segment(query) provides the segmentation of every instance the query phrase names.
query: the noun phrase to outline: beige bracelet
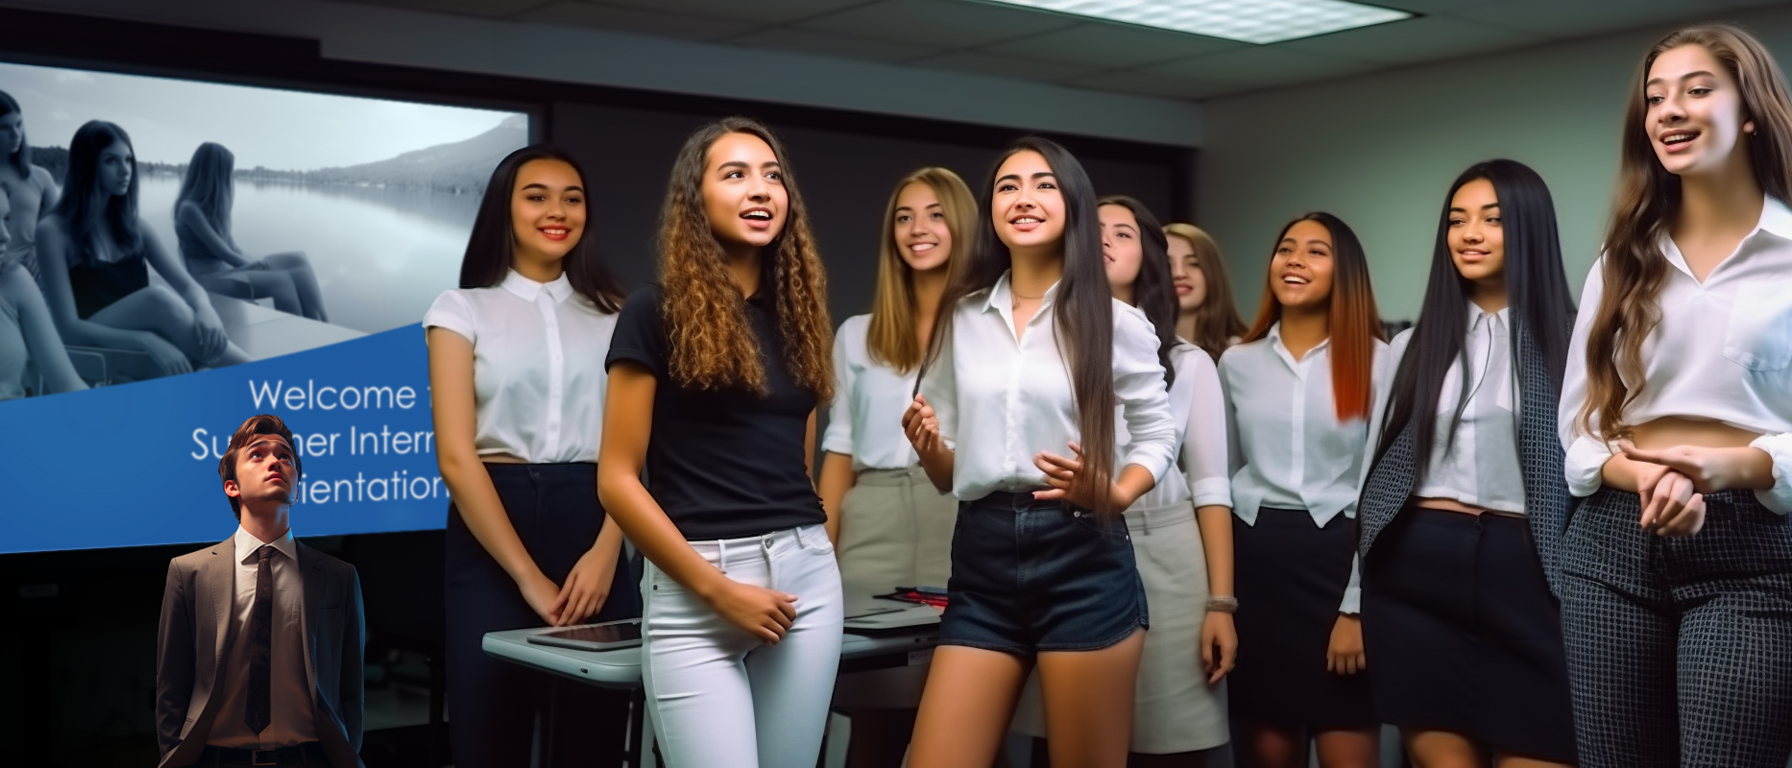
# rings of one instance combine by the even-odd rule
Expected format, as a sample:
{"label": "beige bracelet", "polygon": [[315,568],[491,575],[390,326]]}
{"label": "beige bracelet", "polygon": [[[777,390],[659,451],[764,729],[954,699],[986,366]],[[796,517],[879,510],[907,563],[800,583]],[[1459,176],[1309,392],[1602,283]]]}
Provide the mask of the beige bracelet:
{"label": "beige bracelet", "polygon": [[1230,596],[1210,596],[1206,602],[1206,609],[1211,612],[1216,612],[1230,614],[1236,613],[1239,603],[1236,597]]}

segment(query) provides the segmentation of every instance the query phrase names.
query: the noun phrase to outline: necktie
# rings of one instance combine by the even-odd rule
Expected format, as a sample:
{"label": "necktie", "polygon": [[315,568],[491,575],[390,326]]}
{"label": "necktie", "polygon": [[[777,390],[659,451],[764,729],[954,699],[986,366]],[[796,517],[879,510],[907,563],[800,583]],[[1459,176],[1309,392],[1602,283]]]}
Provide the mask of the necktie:
{"label": "necktie", "polygon": [[265,545],[256,550],[258,559],[255,594],[249,624],[249,672],[245,722],[252,732],[260,734],[271,722],[271,634],[273,591],[273,580],[271,558],[275,551],[273,547]]}

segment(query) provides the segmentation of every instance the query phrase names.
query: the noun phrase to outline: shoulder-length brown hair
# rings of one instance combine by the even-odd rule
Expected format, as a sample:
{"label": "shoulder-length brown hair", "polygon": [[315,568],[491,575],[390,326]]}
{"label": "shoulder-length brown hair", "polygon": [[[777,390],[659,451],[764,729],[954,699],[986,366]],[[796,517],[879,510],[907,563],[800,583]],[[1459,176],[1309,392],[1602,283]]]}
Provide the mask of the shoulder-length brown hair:
{"label": "shoulder-length brown hair", "polygon": [[1166,236],[1178,237],[1190,243],[1204,279],[1205,293],[1202,304],[1194,310],[1196,338],[1188,340],[1208,353],[1216,362],[1234,338],[1243,338],[1249,330],[1239,314],[1221,251],[1217,243],[1207,232],[1192,224],[1174,221],[1163,228]]}
{"label": "shoulder-length brown hair", "polygon": [[1591,434],[1595,417],[1601,422],[1599,432],[1609,439],[1627,438],[1631,429],[1623,414],[1636,395],[1624,382],[1643,380],[1642,345],[1661,318],[1657,299],[1669,269],[1660,244],[1681,204],[1681,180],[1661,166],[1654,152],[1646,124],[1648,106],[1644,85],[1654,61],[1668,50],[1685,45],[1702,45],[1723,65],[1739,88],[1745,120],[1754,121],[1755,131],[1746,143],[1755,180],[1766,195],[1785,202],[1792,193],[1792,100],[1776,60],[1748,33],[1728,25],[1701,25],[1674,31],[1650,48],[1631,84],[1621,139],[1619,190],[1606,236],[1602,270],[1604,293],[1591,322],[1586,352],[1588,391],[1575,423],[1584,432]]}
{"label": "shoulder-length brown hair", "polygon": [[867,337],[868,351],[872,359],[905,373],[917,369],[924,351],[916,336],[916,301],[913,283],[914,270],[902,259],[896,239],[895,212],[899,196],[910,184],[921,183],[931,189],[940,202],[942,215],[953,240],[947,263],[949,279],[964,264],[975,241],[973,228],[976,217],[976,203],[966,183],[954,171],[939,167],[926,167],[911,173],[898,182],[891,194],[883,224],[876,291]]}
{"label": "shoulder-length brown hair", "polygon": [[824,402],[832,398],[831,323],[827,309],[825,274],[789,155],[774,134],[759,122],[741,117],[731,117],[701,127],[687,139],[676,159],[661,214],[659,238],[662,307],[670,348],[669,373],[679,384],[697,389],[746,388],[764,394],[768,387],[762,353],[751,330],[744,305],[705,210],[702,187],[710,147],[726,134],[741,133],[761,138],[771,148],[781,167],[789,208],[783,228],[763,250],[765,272],[784,349],[784,358],[796,383]]}
{"label": "shoulder-length brown hair", "polygon": [[[1334,267],[1332,293],[1329,302],[1329,334],[1334,406],[1337,419],[1369,418],[1372,406],[1375,342],[1384,338],[1372,287],[1365,251],[1358,237],[1341,219],[1330,213],[1312,212],[1290,222],[1281,229],[1276,238],[1277,246],[1292,227],[1303,221],[1314,221],[1325,227],[1331,235]],[[1281,319],[1282,308],[1271,287],[1275,277],[1272,267],[1266,276],[1259,314],[1246,340],[1254,341],[1265,337],[1271,326]]]}

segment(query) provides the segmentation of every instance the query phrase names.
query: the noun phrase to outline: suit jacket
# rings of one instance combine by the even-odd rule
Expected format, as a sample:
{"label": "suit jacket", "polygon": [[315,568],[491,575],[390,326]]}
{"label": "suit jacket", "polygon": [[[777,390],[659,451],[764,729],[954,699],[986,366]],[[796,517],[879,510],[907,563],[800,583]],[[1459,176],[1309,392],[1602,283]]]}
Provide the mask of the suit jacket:
{"label": "suit jacket", "polygon": [[[1559,392],[1550,382],[1545,358],[1532,336],[1521,324],[1515,327],[1517,338],[1515,365],[1519,394],[1518,450],[1524,489],[1526,516],[1543,570],[1552,590],[1559,594],[1559,545],[1565,534],[1573,500],[1567,488],[1564,470],[1564,450],[1557,431]],[[1416,422],[1409,422],[1374,464],[1363,485],[1358,507],[1359,553],[1367,569],[1369,553],[1379,533],[1387,527],[1406,504],[1416,482]]]}
{"label": "suit jacket", "polygon": [[[219,672],[233,637],[234,543],[227,541],[171,560],[164,592],[157,649],[156,724],[162,766],[185,766],[198,760],[224,697],[217,687],[224,677]],[[312,701],[315,727],[322,747],[334,768],[364,768],[358,756],[362,738],[364,618],[358,576],[351,565],[297,542],[298,568],[304,584],[303,609],[304,665]]]}

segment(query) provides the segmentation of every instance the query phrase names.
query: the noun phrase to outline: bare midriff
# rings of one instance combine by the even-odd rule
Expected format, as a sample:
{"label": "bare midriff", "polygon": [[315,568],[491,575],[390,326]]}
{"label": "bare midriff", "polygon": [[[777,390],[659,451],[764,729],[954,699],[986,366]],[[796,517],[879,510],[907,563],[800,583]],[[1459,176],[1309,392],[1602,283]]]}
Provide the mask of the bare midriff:
{"label": "bare midriff", "polygon": [[1647,450],[1657,450],[1683,446],[1690,446],[1710,448],[1737,448],[1746,447],[1761,434],[1713,421],[1692,419],[1681,417],[1663,417],[1633,427],[1631,441],[1639,448]]}
{"label": "bare midriff", "polygon": [[1488,511],[1484,508],[1464,503],[1454,499],[1440,498],[1427,498],[1413,499],[1413,505],[1422,508],[1462,513],[1473,515],[1479,515]]}
{"label": "bare midriff", "polygon": [[492,454],[481,454],[478,459],[483,463],[506,464],[527,464],[528,462],[521,458],[507,453],[494,453]]}

